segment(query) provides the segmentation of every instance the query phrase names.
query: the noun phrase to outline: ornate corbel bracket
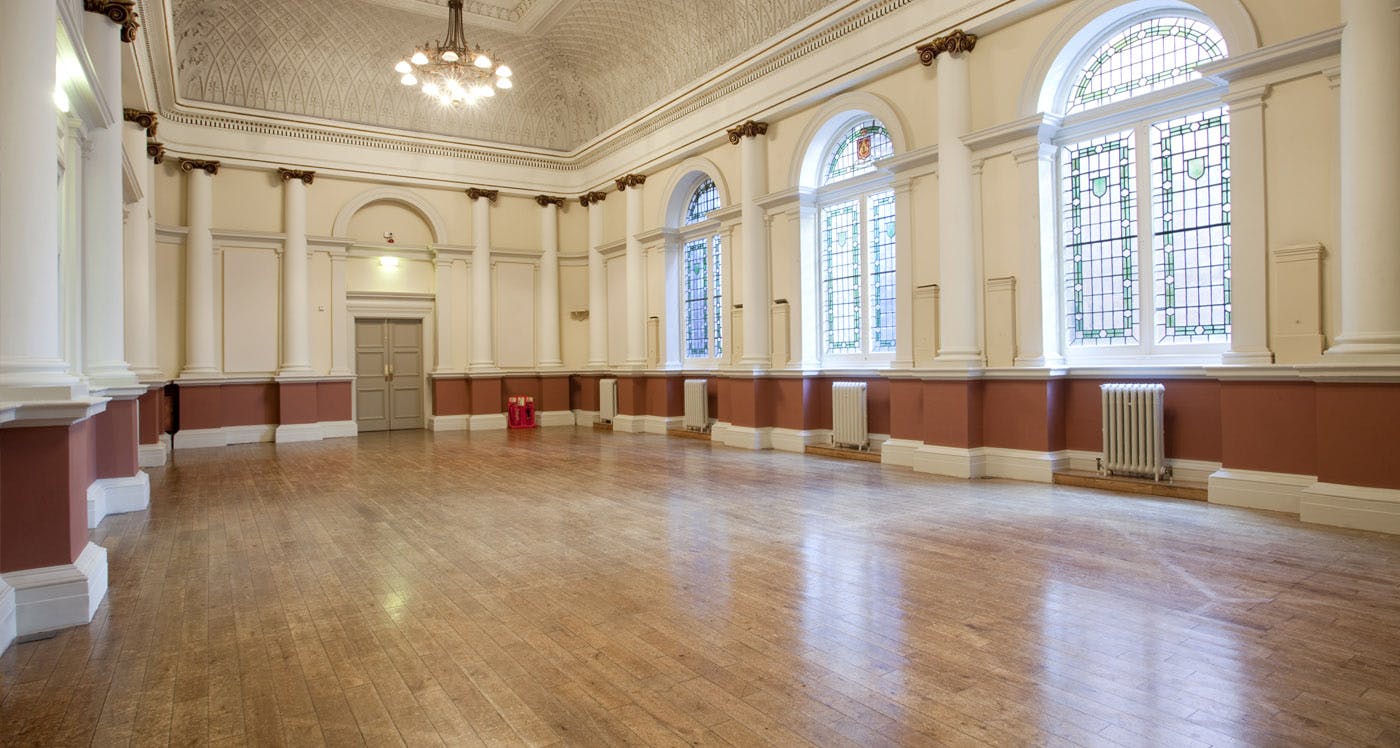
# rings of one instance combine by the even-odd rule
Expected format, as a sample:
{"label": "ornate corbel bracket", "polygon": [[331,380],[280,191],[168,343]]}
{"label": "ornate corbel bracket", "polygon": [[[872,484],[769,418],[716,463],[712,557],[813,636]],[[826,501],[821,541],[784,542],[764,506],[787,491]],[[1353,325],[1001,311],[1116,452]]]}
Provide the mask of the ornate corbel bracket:
{"label": "ornate corbel bracket", "polygon": [[146,151],[148,156],[152,159],[154,164],[159,165],[163,163],[165,156],[165,145],[153,140],[147,141]]}
{"label": "ornate corbel bracket", "polygon": [[494,203],[498,198],[499,194],[499,190],[489,190],[477,188],[468,188],[465,191],[470,200],[474,201],[483,197]]}
{"label": "ornate corbel bracket", "polygon": [[158,117],[155,112],[140,110],[132,108],[123,108],[123,117],[124,121],[134,123],[145,129],[148,138],[153,138],[157,136],[158,122]]}
{"label": "ornate corbel bracket", "polygon": [[566,202],[566,198],[545,195],[541,194],[534,198],[536,203],[541,207],[545,207],[552,204],[558,208],[563,208]]}
{"label": "ornate corbel bracket", "polygon": [[212,176],[217,174],[222,162],[210,160],[199,160],[180,158],[180,169],[185,172],[192,172],[196,170],[200,170]]}
{"label": "ornate corbel bracket", "polygon": [[590,192],[580,196],[579,200],[582,207],[588,207],[592,204],[601,203],[606,199],[606,193],[597,191],[593,192]]}
{"label": "ornate corbel bracket", "polygon": [[306,185],[311,185],[314,180],[316,172],[312,171],[285,169],[287,168],[278,168],[278,172],[283,183],[294,179],[299,180]]}
{"label": "ornate corbel bracket", "polygon": [[740,125],[727,130],[728,138],[730,143],[735,145],[739,144],[744,137],[757,137],[766,134],[769,126],[767,122],[760,122],[752,120],[748,120]]}
{"label": "ornate corbel bracket", "polygon": [[978,39],[976,35],[964,33],[960,28],[943,36],[934,38],[931,42],[917,47],[921,64],[925,66],[932,65],[937,56],[943,53],[955,55],[963,55],[972,52]]}
{"label": "ornate corbel bracket", "polygon": [[646,176],[642,174],[630,174],[616,179],[615,183],[619,191],[624,191],[629,187],[635,187],[643,185],[646,180]]}
{"label": "ornate corbel bracket", "polygon": [[134,42],[139,24],[135,10],[135,0],[84,0],[84,9],[89,12],[98,13],[104,15],[112,21],[120,25],[120,37],[123,42],[128,43]]}

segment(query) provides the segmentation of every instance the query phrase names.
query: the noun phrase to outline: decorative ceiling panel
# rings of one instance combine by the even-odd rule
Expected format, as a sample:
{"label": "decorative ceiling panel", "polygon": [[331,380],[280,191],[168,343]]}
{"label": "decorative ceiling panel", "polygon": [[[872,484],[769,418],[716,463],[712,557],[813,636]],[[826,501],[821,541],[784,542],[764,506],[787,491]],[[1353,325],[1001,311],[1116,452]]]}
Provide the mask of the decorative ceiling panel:
{"label": "decorative ceiling panel", "polygon": [[526,34],[473,25],[468,16],[467,38],[494,52],[515,70],[516,87],[472,109],[444,109],[415,89],[400,85],[391,67],[415,45],[444,36],[446,11],[438,18],[385,5],[386,0],[242,0],[173,0],[172,17],[179,92],[184,99],[352,123],[564,151],[587,142],[831,3],[827,0],[574,0],[549,27]]}

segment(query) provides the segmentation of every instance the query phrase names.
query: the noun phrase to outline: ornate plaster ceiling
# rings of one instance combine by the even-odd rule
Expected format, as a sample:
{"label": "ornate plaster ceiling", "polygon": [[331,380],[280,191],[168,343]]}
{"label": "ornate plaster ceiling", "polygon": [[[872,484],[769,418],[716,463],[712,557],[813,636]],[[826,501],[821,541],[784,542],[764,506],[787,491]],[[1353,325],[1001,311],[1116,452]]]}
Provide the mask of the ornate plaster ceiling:
{"label": "ornate plaster ceiling", "polygon": [[[343,122],[564,151],[576,148],[738,57],[760,43],[832,3],[823,0],[468,0],[468,39],[492,50],[515,70],[518,87],[469,110],[443,109],[416,90],[400,85],[391,67],[415,45],[442,37],[447,15],[405,7],[445,4],[445,0],[172,0],[171,16],[179,93],[182,99]],[[498,23],[486,23],[482,14],[499,13]]]}

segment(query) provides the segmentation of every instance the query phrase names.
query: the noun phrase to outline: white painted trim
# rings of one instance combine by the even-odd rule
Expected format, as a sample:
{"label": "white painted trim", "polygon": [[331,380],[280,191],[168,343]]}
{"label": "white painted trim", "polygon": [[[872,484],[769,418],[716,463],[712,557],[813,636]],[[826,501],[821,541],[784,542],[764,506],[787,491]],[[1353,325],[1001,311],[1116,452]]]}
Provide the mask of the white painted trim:
{"label": "white painted trim", "polygon": [[165,465],[168,460],[171,447],[171,440],[169,434],[161,434],[158,442],[154,444],[138,444],[138,467],[160,467]]}
{"label": "white painted trim", "polygon": [[614,432],[641,433],[645,433],[645,424],[644,420],[645,416],[618,414],[612,420]]}
{"label": "white painted trim", "polygon": [[591,411],[579,409],[574,409],[572,412],[574,416],[574,423],[578,426],[590,426],[595,422],[598,417],[598,410]]}
{"label": "white painted trim", "polygon": [[471,415],[468,421],[468,427],[470,431],[498,430],[503,430],[507,428],[508,423],[506,414],[484,414],[480,415]]}
{"label": "white painted trim", "polygon": [[968,449],[927,444],[922,444],[915,451],[911,466],[915,471],[965,479],[979,478],[984,477],[986,469],[985,465],[986,459],[983,448]]}
{"label": "white painted trim", "polygon": [[4,580],[0,578],[0,654],[2,654],[14,640],[17,634],[15,594],[13,589]]}
{"label": "white painted trim", "polygon": [[450,415],[427,416],[427,428],[434,432],[459,431],[464,431],[469,429],[470,416],[466,414]]}
{"label": "white painted trim", "polygon": [[322,430],[320,424],[315,422],[300,424],[281,424],[276,426],[274,437],[275,443],[287,443],[317,441],[323,439]]}
{"label": "white painted trim", "polygon": [[349,224],[354,215],[362,208],[374,202],[392,202],[407,206],[427,221],[433,235],[433,243],[446,243],[448,239],[445,222],[437,209],[416,193],[409,190],[395,187],[384,186],[367,190],[344,204],[337,216],[333,225],[333,236],[338,237],[347,237]]}
{"label": "white painted trim", "polygon": [[274,440],[277,426],[270,424],[262,425],[230,426],[222,427],[228,445],[263,442],[270,442]]}
{"label": "white painted trim", "polygon": [[89,623],[107,591],[108,581],[107,550],[89,542],[74,563],[5,573],[2,580],[14,588],[16,632],[17,636],[25,636]]}
{"label": "white painted trim", "polygon": [[982,451],[985,459],[985,477],[992,477],[1046,483],[1051,483],[1055,472],[1063,469],[1070,462],[1067,451],[1046,452],[990,447],[983,447]]}
{"label": "white painted trim", "polygon": [[773,449],[781,451],[800,453],[804,452],[807,445],[819,445],[829,443],[831,430],[825,429],[800,430],[774,427],[771,431],[770,438]]}
{"label": "white painted trim", "polygon": [[768,427],[759,428],[751,427],[740,427],[724,422],[716,422],[711,428],[711,440],[732,447],[755,450],[773,449],[772,433],[774,428]]}
{"label": "white painted trim", "polygon": [[[1210,477],[1222,468],[1219,462],[1169,458],[1165,461],[1172,469],[1173,482],[1180,482],[1200,484],[1207,484]],[[1064,454],[1068,455],[1068,469],[1072,470],[1093,472],[1097,470],[1097,459],[1102,456],[1100,451],[1066,450]]]}
{"label": "white painted trim", "polygon": [[1316,483],[1316,476],[1227,468],[1222,468],[1210,475],[1208,485],[1208,502],[1224,505],[1288,513],[1297,515],[1306,489]]}
{"label": "white painted trim", "polygon": [[358,424],[352,420],[344,421],[322,422],[318,423],[321,429],[323,439],[354,437],[358,437]]}
{"label": "white painted trim", "polygon": [[899,439],[891,438],[884,442],[881,452],[881,464],[909,467],[913,466],[916,453],[922,442],[917,440],[909,439]]}
{"label": "white painted trim", "polygon": [[229,444],[222,428],[212,428],[210,429],[181,429],[175,432],[173,439],[173,449],[177,451],[185,449],[200,448],[221,447]]}
{"label": "white painted trim", "polygon": [[145,510],[149,508],[150,494],[149,476],[139,469],[134,476],[96,479],[87,489],[87,505],[88,529],[96,528],[105,517],[111,515]]}
{"label": "white painted trim", "polygon": [[536,416],[537,424],[541,427],[566,426],[571,426],[575,425],[575,411],[564,410],[562,411],[537,411]]}
{"label": "white painted trim", "polygon": [[681,428],[683,421],[683,417],[668,417],[649,415],[644,415],[640,417],[644,433],[659,434],[663,435],[669,430],[673,428]]}
{"label": "white painted trim", "polygon": [[1395,534],[1400,534],[1400,490],[1317,482],[1303,489],[1299,508],[1301,521]]}

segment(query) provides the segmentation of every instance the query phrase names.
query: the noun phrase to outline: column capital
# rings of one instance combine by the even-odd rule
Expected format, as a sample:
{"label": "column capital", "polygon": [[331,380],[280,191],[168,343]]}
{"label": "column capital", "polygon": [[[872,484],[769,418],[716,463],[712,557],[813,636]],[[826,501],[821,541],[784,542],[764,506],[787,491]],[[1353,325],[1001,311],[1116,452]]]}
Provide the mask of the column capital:
{"label": "column capital", "polygon": [[165,144],[153,140],[147,141],[146,152],[148,157],[152,158],[154,164],[158,165],[162,164],[165,158]]}
{"label": "column capital", "polygon": [[640,174],[628,174],[616,179],[615,183],[619,191],[624,191],[629,187],[638,187],[644,184],[646,180],[646,175]]}
{"label": "column capital", "polygon": [[566,201],[565,197],[558,197],[541,194],[534,198],[535,202],[542,208],[550,205],[554,205],[558,208],[563,208]]}
{"label": "column capital", "polygon": [[123,42],[128,43],[134,42],[139,24],[135,10],[135,0],[84,0],[84,10],[101,14],[120,26],[120,37]]}
{"label": "column capital", "polygon": [[196,170],[200,170],[212,176],[217,174],[222,162],[211,160],[199,160],[184,158],[180,158],[180,169],[185,172],[192,172]]}
{"label": "column capital", "polygon": [[153,138],[157,136],[158,120],[158,116],[155,112],[147,111],[131,108],[123,108],[123,117],[124,121],[133,123],[145,129],[148,138]]}
{"label": "column capital", "polygon": [[590,192],[580,196],[579,200],[582,207],[588,207],[592,204],[600,203],[604,201],[607,195],[603,192],[596,191]]}
{"label": "column capital", "polygon": [[277,170],[283,182],[287,182],[293,180],[299,180],[306,185],[310,185],[313,183],[316,173],[315,171],[301,170],[295,170],[279,167]]}
{"label": "column capital", "polygon": [[752,120],[747,121],[727,130],[728,139],[731,144],[739,144],[744,137],[757,137],[766,134],[769,126],[767,122],[760,122]]}
{"label": "column capital", "polygon": [[931,66],[938,55],[946,52],[952,55],[964,55],[973,51],[978,38],[976,35],[964,33],[961,29],[957,29],[947,34],[936,38],[928,43],[917,47],[921,64],[925,66]]}
{"label": "column capital", "polygon": [[464,190],[469,198],[474,201],[481,198],[485,198],[494,203],[498,198],[499,194],[499,190],[488,190],[474,187]]}

